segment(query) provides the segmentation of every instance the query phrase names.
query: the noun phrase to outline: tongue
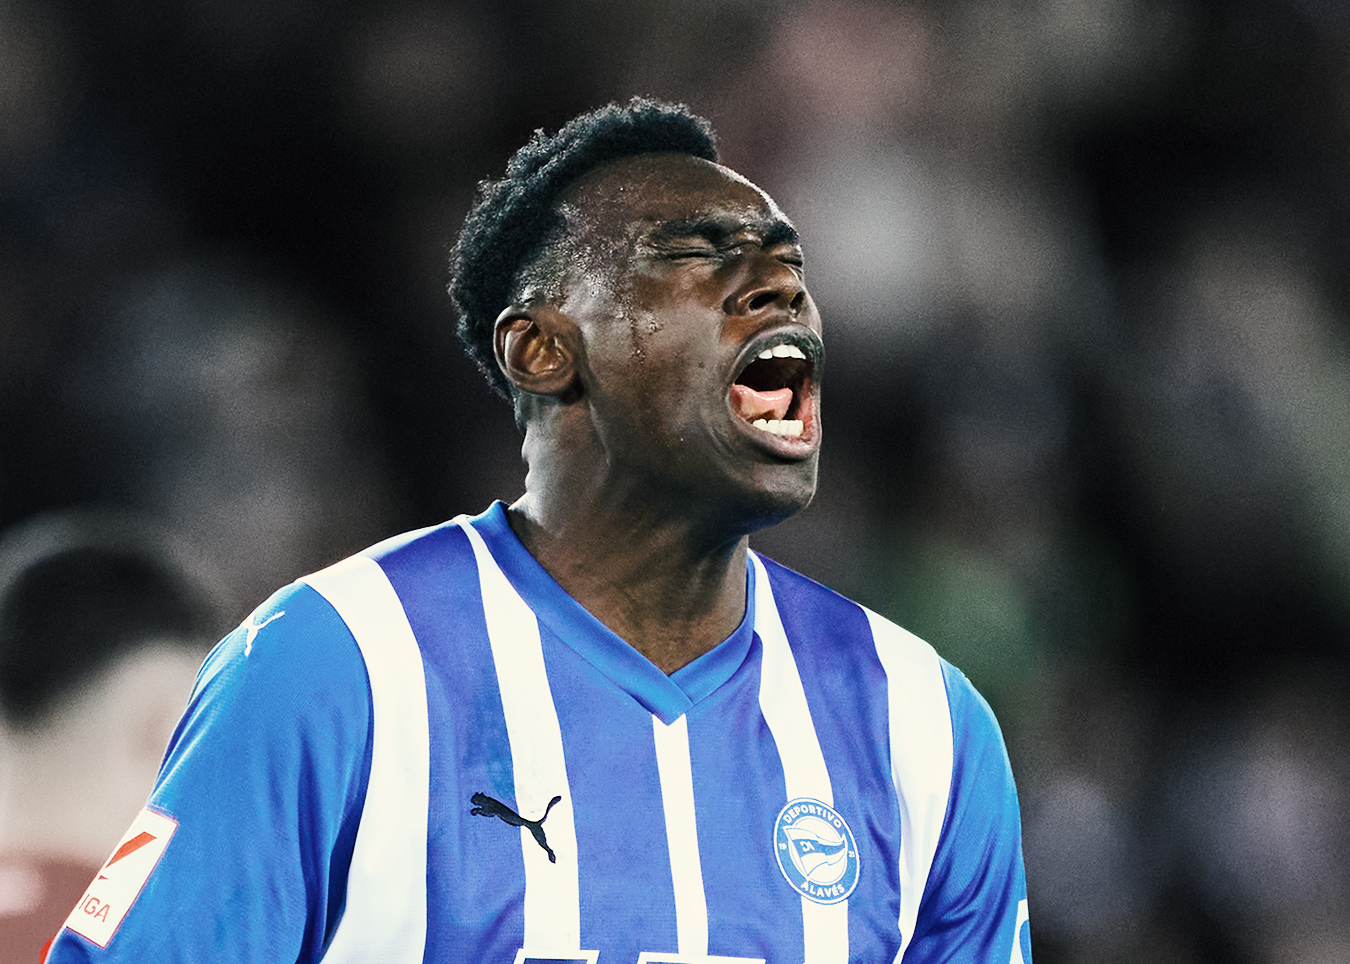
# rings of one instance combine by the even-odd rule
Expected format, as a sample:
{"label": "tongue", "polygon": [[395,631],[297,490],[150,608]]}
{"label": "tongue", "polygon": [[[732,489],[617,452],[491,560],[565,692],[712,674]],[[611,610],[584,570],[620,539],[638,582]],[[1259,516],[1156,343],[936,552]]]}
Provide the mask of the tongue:
{"label": "tongue", "polygon": [[740,384],[733,384],[731,388],[731,402],[734,409],[741,418],[749,422],[762,418],[780,420],[786,417],[792,402],[793,390],[789,387],[762,392]]}

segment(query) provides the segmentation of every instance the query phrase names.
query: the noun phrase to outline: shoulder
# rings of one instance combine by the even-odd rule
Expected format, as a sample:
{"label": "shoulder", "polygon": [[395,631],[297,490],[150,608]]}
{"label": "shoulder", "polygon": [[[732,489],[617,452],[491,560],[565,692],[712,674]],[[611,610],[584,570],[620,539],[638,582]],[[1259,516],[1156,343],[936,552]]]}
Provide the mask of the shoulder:
{"label": "shoulder", "polygon": [[[218,643],[203,663],[184,713],[172,737],[157,788],[158,801],[173,811],[179,793],[220,762],[234,757],[257,777],[298,764],[316,740],[357,748],[357,757],[368,742],[372,719],[372,706],[366,665],[350,629],[328,600],[302,580],[279,589]],[[199,789],[209,794],[209,779]]]}
{"label": "shoulder", "polygon": [[[195,774],[212,770],[214,763],[202,770],[201,762],[235,759],[255,777],[276,771],[280,760],[303,756],[320,734],[335,745],[366,747],[371,721],[371,699],[364,661],[349,629],[330,604],[310,586],[300,581],[281,589],[251,613],[211,651],[200,671],[187,707],[172,738],[156,792],[171,812],[179,804],[178,793],[196,781]],[[209,793],[209,779],[199,790]]]}
{"label": "shoulder", "polygon": [[946,660],[939,658],[951,712],[954,739],[962,753],[991,753],[1000,760],[1006,761],[1007,754],[1001,729],[992,707],[961,670]]}
{"label": "shoulder", "polygon": [[856,650],[879,661],[891,686],[908,690],[908,698],[917,697],[919,687],[928,692],[930,701],[939,697],[944,706],[943,718],[950,716],[953,728],[997,736],[998,724],[988,703],[961,670],[940,655],[930,643],[884,616],[795,571],[757,553],[769,579],[776,604],[792,641],[825,643],[839,656],[848,651],[839,644],[866,642]]}
{"label": "shoulder", "polygon": [[457,555],[468,551],[468,542],[458,522],[468,517],[457,517],[445,522],[408,531],[387,538],[360,552],[358,556],[371,559],[383,567],[409,565],[436,565],[451,561]]}
{"label": "shoulder", "polygon": [[889,619],[785,567],[761,557],[788,637],[806,679],[824,681],[835,695],[846,693],[852,706],[861,711],[867,706],[884,707],[892,740],[893,765],[912,781],[921,778],[957,806],[970,796],[1005,801],[1014,795],[1003,736],[991,707],[966,676],[924,640]]}
{"label": "shoulder", "polygon": [[299,580],[277,591],[243,620],[236,629],[225,637],[208,656],[198,677],[197,690],[214,692],[242,687],[254,690],[304,686],[323,687],[360,669],[360,657],[347,626],[330,603],[310,585]]}
{"label": "shoulder", "polygon": [[462,530],[453,521],[394,536],[282,588],[254,610],[211,653],[198,677],[198,690],[242,687],[265,698],[269,691],[349,689],[353,681],[366,677],[365,659],[356,634],[358,619],[371,613],[384,617],[414,607],[419,594],[430,594],[452,576],[456,565],[472,558]]}
{"label": "shoulder", "polygon": [[901,675],[909,679],[920,678],[928,685],[940,680],[943,662],[930,644],[887,618],[823,585],[762,555],[757,555],[769,580],[774,600],[789,637],[796,644],[825,646],[835,657],[854,654],[867,660],[880,662],[887,676]]}

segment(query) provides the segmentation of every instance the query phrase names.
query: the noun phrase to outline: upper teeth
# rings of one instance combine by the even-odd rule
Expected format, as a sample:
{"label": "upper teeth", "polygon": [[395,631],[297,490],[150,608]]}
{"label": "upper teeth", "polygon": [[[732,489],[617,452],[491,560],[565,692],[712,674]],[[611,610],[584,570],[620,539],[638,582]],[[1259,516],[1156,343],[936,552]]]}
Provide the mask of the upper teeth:
{"label": "upper teeth", "polygon": [[780,358],[789,357],[802,360],[806,360],[806,355],[799,348],[794,345],[788,344],[781,344],[769,349],[765,349],[757,356],[759,360],[765,360],[777,357]]}

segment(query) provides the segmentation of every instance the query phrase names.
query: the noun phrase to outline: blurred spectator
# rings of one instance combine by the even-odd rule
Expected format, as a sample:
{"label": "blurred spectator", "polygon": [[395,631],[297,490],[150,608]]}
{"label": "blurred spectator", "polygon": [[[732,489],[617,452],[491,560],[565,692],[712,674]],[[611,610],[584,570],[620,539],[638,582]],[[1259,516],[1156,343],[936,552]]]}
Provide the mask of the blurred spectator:
{"label": "blurred spectator", "polygon": [[1173,747],[1162,762],[1164,819],[1159,828],[1170,846],[1172,891],[1189,894],[1198,918],[1222,935],[1231,952],[1245,951],[1244,959],[1265,964],[1338,964],[1350,959],[1350,820],[1350,715],[1345,706],[1346,673],[1323,664],[1302,664],[1246,687],[1233,699],[1198,707],[1184,715]]}
{"label": "blurred spectator", "polygon": [[371,543],[390,528],[391,492],[355,358],[316,307],[299,293],[264,280],[238,263],[219,258],[189,260],[136,281],[112,313],[110,325],[90,347],[87,371],[70,388],[106,428],[102,442],[126,501],[192,539],[220,571],[228,605],[242,614],[280,585]]}
{"label": "blurred spectator", "polygon": [[1023,726],[1013,735],[1010,751],[1026,773],[1018,780],[1025,821],[1024,846],[1027,860],[1039,867],[1029,898],[1036,912],[1037,959],[1103,964],[1163,964],[1195,960],[1195,934],[1171,934],[1159,919],[1161,846],[1153,829],[1158,821],[1150,795],[1156,787],[1157,748],[1163,725],[1156,697],[1098,659],[1060,660],[1038,678],[1036,712],[1023,715]]}
{"label": "blurred spectator", "polygon": [[208,647],[223,631],[218,607],[199,570],[166,535],[126,515],[90,510],[44,515],[0,537],[0,962],[34,963],[141,806]]}
{"label": "blurred spectator", "polygon": [[12,2],[0,6],[0,172],[6,173],[23,168],[48,147],[70,114],[77,86],[62,18],[48,7],[28,2]]}
{"label": "blurred spectator", "polygon": [[1137,280],[1117,367],[1102,380],[1111,387],[1106,408],[1120,447],[1113,486],[1119,487],[1120,542],[1138,556],[1140,627],[1135,653],[1146,673],[1182,688],[1243,685],[1299,656],[1344,658],[1344,628],[1350,608],[1350,473],[1350,360],[1342,325],[1314,283],[1310,243],[1298,218],[1281,205],[1245,198],[1204,208],[1184,224],[1175,248],[1147,282]]}

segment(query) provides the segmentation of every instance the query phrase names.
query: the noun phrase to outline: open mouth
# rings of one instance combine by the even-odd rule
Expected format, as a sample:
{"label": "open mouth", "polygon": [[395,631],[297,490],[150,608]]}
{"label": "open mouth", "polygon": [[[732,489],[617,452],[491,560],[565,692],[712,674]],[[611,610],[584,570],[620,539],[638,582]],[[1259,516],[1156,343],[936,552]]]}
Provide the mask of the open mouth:
{"label": "open mouth", "polygon": [[788,340],[760,350],[739,375],[730,390],[731,406],[737,415],[755,429],[780,437],[797,438],[808,432],[812,416],[808,390],[813,364],[803,346]]}

